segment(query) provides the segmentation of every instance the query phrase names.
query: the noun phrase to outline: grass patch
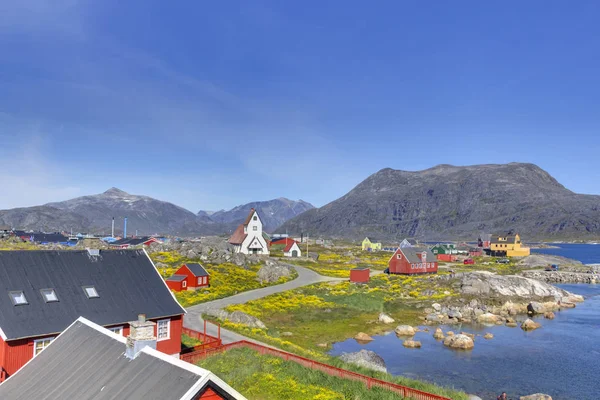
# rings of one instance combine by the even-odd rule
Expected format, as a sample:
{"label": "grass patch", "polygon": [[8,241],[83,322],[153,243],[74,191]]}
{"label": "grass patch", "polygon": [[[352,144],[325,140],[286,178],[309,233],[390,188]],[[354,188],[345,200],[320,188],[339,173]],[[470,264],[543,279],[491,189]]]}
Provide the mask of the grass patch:
{"label": "grass patch", "polygon": [[202,344],[203,343],[201,340],[195,339],[185,334],[181,334],[181,346],[182,350],[187,349],[189,349]]}
{"label": "grass patch", "polygon": [[[210,357],[197,363],[200,367],[207,368],[216,374],[245,396],[251,400],[309,399],[330,400],[359,399],[364,400],[376,400],[397,399],[402,397],[389,391],[379,388],[367,389],[365,385],[359,382],[331,376],[319,371],[315,371],[291,361],[285,361],[277,357],[262,355],[253,350],[241,348],[228,351],[224,353]],[[381,379],[412,387],[459,400],[466,400],[467,396],[463,393],[422,382],[372,371],[345,364],[336,359],[329,359],[328,363]]]}
{"label": "grass patch", "polygon": [[292,259],[287,262],[308,268],[322,275],[336,277],[346,278],[350,276],[350,270],[357,267],[367,267],[376,270],[383,270],[387,268],[389,259],[391,256],[391,252],[376,251],[378,252],[364,252],[358,247],[333,249],[318,246],[314,246],[308,251],[319,253],[319,261],[303,259]]}
{"label": "grass patch", "polygon": [[[354,336],[360,331],[375,335],[393,328],[378,322],[378,314],[383,311],[393,317],[399,325],[403,323],[414,325],[420,324],[421,308],[423,300],[432,302],[456,296],[448,282],[429,275],[421,276],[380,275],[373,276],[369,283],[363,285],[347,282],[321,283],[269,296],[243,304],[231,305],[225,309],[230,312],[238,310],[255,316],[265,323],[267,330],[251,329],[241,325],[225,323],[224,327],[279,347],[288,346],[288,351],[297,352],[304,350],[321,353],[329,349],[320,345],[341,341]],[[285,336],[283,332],[290,332],[292,336]],[[293,350],[289,345],[297,346]]]}
{"label": "grass patch", "polygon": [[[283,283],[296,278],[298,273],[294,272],[290,277],[282,277],[278,281],[271,283],[262,283],[257,280],[257,274],[262,266],[261,264],[254,265],[244,268],[231,263],[217,264],[217,265],[201,263],[210,274],[210,287],[205,288],[201,288],[195,291],[189,291],[175,292],[176,298],[183,307],[187,307],[198,304],[230,296],[247,291]],[[174,252],[159,252],[151,254],[153,261],[161,263],[167,266],[158,268],[161,275],[165,279],[172,275],[182,264],[190,262],[200,262],[197,260],[190,260]]]}

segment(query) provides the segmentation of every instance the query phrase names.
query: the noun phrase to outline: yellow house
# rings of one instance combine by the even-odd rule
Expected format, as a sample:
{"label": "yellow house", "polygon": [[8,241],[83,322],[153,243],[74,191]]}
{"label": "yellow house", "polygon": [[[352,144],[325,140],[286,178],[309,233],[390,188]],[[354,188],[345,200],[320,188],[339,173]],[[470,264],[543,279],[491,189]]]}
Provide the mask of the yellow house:
{"label": "yellow house", "polygon": [[527,247],[522,247],[520,236],[517,234],[513,235],[494,235],[492,238],[490,248],[492,255],[504,255],[510,257],[521,257],[530,255],[530,249]]}
{"label": "yellow house", "polygon": [[373,243],[367,236],[362,242],[362,250],[365,251],[370,251],[381,250],[382,248],[382,244],[380,243]]}

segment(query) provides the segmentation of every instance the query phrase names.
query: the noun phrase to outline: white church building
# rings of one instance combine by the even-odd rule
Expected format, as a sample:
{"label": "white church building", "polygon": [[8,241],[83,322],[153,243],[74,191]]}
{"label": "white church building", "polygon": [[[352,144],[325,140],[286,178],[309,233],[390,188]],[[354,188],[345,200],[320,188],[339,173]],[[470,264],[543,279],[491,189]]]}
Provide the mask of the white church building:
{"label": "white church building", "polygon": [[256,210],[253,207],[243,224],[239,225],[230,238],[228,242],[234,246],[234,252],[238,253],[249,254],[269,255],[269,247],[267,239],[265,238],[266,234],[263,233],[263,224]]}

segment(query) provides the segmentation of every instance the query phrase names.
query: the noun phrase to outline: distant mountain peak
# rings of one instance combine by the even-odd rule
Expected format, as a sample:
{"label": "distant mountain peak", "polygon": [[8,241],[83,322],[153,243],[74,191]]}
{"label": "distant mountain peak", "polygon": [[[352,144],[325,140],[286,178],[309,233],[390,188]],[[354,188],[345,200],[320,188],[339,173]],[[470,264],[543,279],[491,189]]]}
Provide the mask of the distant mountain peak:
{"label": "distant mountain peak", "polygon": [[104,192],[103,194],[107,195],[118,196],[126,196],[130,195],[126,192],[122,190],[115,187],[111,187],[111,188]]}

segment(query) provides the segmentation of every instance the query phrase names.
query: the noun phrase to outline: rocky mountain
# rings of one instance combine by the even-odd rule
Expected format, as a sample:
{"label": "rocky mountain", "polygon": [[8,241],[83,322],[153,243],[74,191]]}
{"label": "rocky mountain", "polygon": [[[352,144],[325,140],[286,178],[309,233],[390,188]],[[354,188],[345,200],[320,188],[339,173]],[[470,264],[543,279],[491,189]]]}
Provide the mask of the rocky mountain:
{"label": "rocky mountain", "polygon": [[389,169],[384,169],[370,176],[344,196],[320,208],[310,210],[284,224],[282,228],[294,233],[306,232],[312,235],[323,235],[335,237],[361,238],[368,235],[394,240],[404,237],[416,237],[422,240],[436,240],[454,238],[476,239],[479,233],[515,231],[520,233],[524,240],[545,239],[599,238],[600,234],[600,196],[577,194],[567,189],[545,171],[533,164],[511,163],[500,165],[480,165],[460,167],[448,165],[440,165],[426,170],[414,172]]}
{"label": "rocky mountain", "polygon": [[207,216],[214,222],[224,224],[228,226],[230,230],[234,229],[245,220],[251,208],[255,208],[263,221],[265,231],[271,232],[290,219],[299,215],[306,211],[315,207],[311,204],[302,200],[295,201],[282,197],[274,200],[253,202],[235,207],[229,211],[222,210],[209,214],[205,211],[201,211],[197,214]]}
{"label": "rocky mountain", "polygon": [[110,234],[112,216],[115,217],[115,232],[121,235],[123,231],[123,217],[128,217],[128,235],[138,230],[139,234],[152,234],[156,233],[180,235],[221,233],[225,229],[220,224],[216,223],[207,216],[198,216],[187,210],[171,203],[154,199],[146,196],[132,195],[116,188],[112,188],[101,194],[80,197],[62,202],[51,203],[41,206],[0,211],[0,224],[7,224],[22,229],[27,229],[49,231],[61,230]]}

